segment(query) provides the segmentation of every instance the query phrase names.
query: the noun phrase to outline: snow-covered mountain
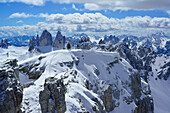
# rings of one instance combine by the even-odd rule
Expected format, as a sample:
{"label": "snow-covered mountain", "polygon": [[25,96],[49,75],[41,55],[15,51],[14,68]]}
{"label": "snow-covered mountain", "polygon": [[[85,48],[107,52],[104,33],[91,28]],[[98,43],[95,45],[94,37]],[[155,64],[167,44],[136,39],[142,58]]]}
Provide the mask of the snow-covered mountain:
{"label": "snow-covered mountain", "polygon": [[[89,40],[93,43],[97,42],[98,43],[100,39],[103,39],[106,43],[108,42],[114,44],[119,43],[117,42],[122,42],[126,44],[131,48],[138,48],[139,46],[148,47],[150,48],[159,54],[165,54],[170,55],[170,38],[167,36],[166,36],[164,32],[160,32],[153,34],[149,36],[141,37],[140,36],[124,35],[116,36],[112,35],[108,36],[106,35],[102,37],[100,36],[89,36],[85,33],[77,34],[72,35],[74,36],[66,37],[66,42],[68,42],[72,43],[73,46],[76,46],[81,39],[81,37],[86,37],[91,39]],[[33,36],[18,36],[16,37],[6,37],[6,38],[11,45],[19,46],[23,46],[29,45],[30,38],[31,40]]]}
{"label": "snow-covered mountain", "polygon": [[[89,51],[75,50],[70,51],[66,50],[60,50],[38,56],[19,62],[20,78],[21,82],[24,77],[33,79],[38,78],[30,87],[24,88],[23,93],[22,110],[26,112],[49,112],[51,111],[64,112],[114,112],[118,113],[126,111],[129,112],[134,111],[142,111],[153,112],[153,107],[152,98],[150,92],[149,85],[142,79],[141,79],[139,74],[127,61],[120,57],[118,53],[106,52]],[[146,106],[146,108],[142,108],[142,104]]]}
{"label": "snow-covered mountain", "polygon": [[[18,36],[14,37],[3,37],[6,38],[11,45],[18,46],[27,46],[29,44],[29,40],[34,36]],[[4,39],[2,38],[0,38],[0,39]]]}
{"label": "snow-covered mountain", "polygon": [[82,36],[83,37],[89,37],[87,34],[83,33],[79,34],[74,34],[73,36],[67,37],[66,38],[67,40],[71,40],[75,45],[78,44]]}
{"label": "snow-covered mountain", "polygon": [[11,113],[12,112],[37,113],[58,112],[62,113],[67,112],[67,113],[74,112],[87,112],[94,113],[92,112],[102,113],[106,112],[117,113],[169,113],[170,104],[169,87],[170,83],[169,79],[170,71],[170,56],[166,53],[161,54],[157,51],[161,46],[168,52],[170,47],[169,39],[165,34],[162,33],[156,34],[149,37],[138,37],[122,35],[118,37],[114,36],[108,36],[99,41],[99,44],[93,44],[88,36],[84,35],[78,38],[74,38],[79,40],[77,44],[72,41],[72,37],[66,41],[75,47],[70,50],[62,50],[62,49],[46,53],[42,53],[35,48],[31,48],[27,46],[21,47],[9,46],[8,49],[0,48],[0,56],[1,60],[0,65],[0,110],[3,109],[3,112]]}
{"label": "snow-covered mountain", "polygon": [[151,48],[151,49],[159,54],[165,54],[170,55],[170,49],[169,47],[170,43],[170,39],[169,37],[164,34],[166,33],[160,32],[153,34],[149,36],[141,37],[132,36],[130,35],[131,36],[125,35],[115,36],[109,35],[111,36],[105,36],[104,41],[107,42],[111,42],[113,44],[120,43],[124,43],[128,45],[131,49],[140,47],[141,46]]}
{"label": "snow-covered mountain", "polygon": [[165,54],[170,55],[169,51],[170,53],[170,50],[168,48],[168,44],[170,40],[163,32],[159,32],[161,33],[152,34],[152,35],[147,37],[143,37],[143,40],[140,42],[139,43],[143,46],[145,46],[151,48],[156,52],[159,54],[161,53]]}
{"label": "snow-covered mountain", "polygon": [[[143,78],[145,81],[146,82],[150,84],[151,94],[153,96],[155,113],[168,113],[170,105],[166,103],[169,102],[170,102],[170,96],[168,95],[170,91],[168,87],[169,87],[170,65],[170,57],[165,54],[158,54],[155,52],[150,48],[140,46],[139,48],[133,48],[130,49],[127,44],[126,44],[122,42],[118,43],[116,45],[104,46],[104,50],[107,51],[111,51],[118,52],[122,58],[123,57],[134,69],[137,69],[140,74],[141,78]],[[102,45],[98,47],[98,48],[103,50],[103,45]]]}

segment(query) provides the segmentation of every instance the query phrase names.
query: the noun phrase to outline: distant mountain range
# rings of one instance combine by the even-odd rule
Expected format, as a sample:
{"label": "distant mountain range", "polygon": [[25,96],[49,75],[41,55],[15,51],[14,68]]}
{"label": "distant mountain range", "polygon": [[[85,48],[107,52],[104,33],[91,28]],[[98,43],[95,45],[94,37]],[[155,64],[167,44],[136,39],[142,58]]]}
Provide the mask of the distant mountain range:
{"label": "distant mountain range", "polygon": [[[92,41],[92,37],[85,34],[79,34],[66,38],[66,42],[62,41],[66,37],[61,35],[61,32],[57,32],[55,39],[53,41],[51,34],[46,30],[44,30],[41,36],[37,36],[36,38],[31,37],[31,40],[22,37],[16,38],[17,46],[20,44],[20,46],[27,45],[26,47],[8,46],[8,41],[4,39],[1,41],[0,56],[1,60],[0,65],[0,108],[1,112],[14,113],[20,112],[39,113],[53,113],[57,112],[64,113],[76,112],[91,113],[137,113],[169,113],[170,103],[170,92],[169,88],[170,78],[170,58],[169,54],[170,40],[164,33],[159,33],[146,37],[140,37],[123,35],[119,36],[110,35],[100,38],[96,36],[96,44]],[[52,49],[49,51],[43,52],[38,50],[37,48],[44,47],[41,49],[45,50],[49,45]],[[68,42],[70,47],[66,49],[62,46],[68,44]],[[14,41],[9,43],[14,44]],[[75,48],[71,48],[72,45]],[[54,48],[60,48],[55,50]]]}
{"label": "distant mountain range", "polygon": [[[108,36],[106,34],[103,38],[104,40],[104,42],[109,43],[115,44],[118,43],[123,43],[127,44],[130,48],[137,48],[141,46],[149,47],[150,48],[159,54],[163,53],[164,54],[170,55],[170,37],[165,35],[165,33],[163,32],[160,32],[153,34],[149,36],[141,37],[139,37],[131,35],[124,35],[116,36],[112,35]],[[18,36],[16,37],[6,37],[6,38],[11,45],[18,46],[25,46],[29,45],[29,43],[33,36]],[[73,45],[77,45],[81,38],[82,36],[87,37],[93,40],[94,41],[98,42],[97,40],[101,39],[103,37],[98,36],[88,36],[87,34],[83,33],[81,34],[74,34],[73,36],[67,37],[66,38],[66,42],[71,41],[72,44],[73,42]],[[0,39],[2,39],[1,37]]]}
{"label": "distant mountain range", "polygon": [[27,46],[29,44],[29,40],[32,39],[33,36],[18,36],[14,37],[6,37],[0,38],[1,40],[5,38],[6,39],[7,39],[10,44],[16,46]]}

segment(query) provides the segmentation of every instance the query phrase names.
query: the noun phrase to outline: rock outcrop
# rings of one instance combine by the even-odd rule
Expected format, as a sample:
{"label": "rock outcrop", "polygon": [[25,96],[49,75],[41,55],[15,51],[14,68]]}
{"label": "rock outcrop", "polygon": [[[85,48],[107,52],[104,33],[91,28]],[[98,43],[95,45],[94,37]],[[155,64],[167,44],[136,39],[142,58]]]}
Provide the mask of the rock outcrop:
{"label": "rock outcrop", "polygon": [[0,69],[0,112],[3,113],[16,113],[20,112],[20,106],[22,99],[23,95],[22,88],[18,79],[19,73],[17,66],[17,61],[15,60],[11,60],[7,61],[5,64],[4,63]]}
{"label": "rock outcrop", "polygon": [[133,67],[133,68],[138,70],[142,78],[147,82],[147,79],[149,75],[149,73],[152,74],[152,69],[151,65],[154,61],[157,56],[156,53],[149,48],[140,46],[139,48],[130,49],[128,45],[124,43],[120,43],[111,48],[109,48],[109,51],[117,51],[120,55],[120,56],[128,61]]}
{"label": "rock outcrop", "polygon": [[65,97],[66,89],[63,83],[63,80],[62,79],[58,79],[51,77],[52,78],[48,78],[45,80],[44,89],[44,90],[40,92],[39,98],[39,102],[41,106],[41,109],[42,113],[53,113],[55,112],[60,113],[64,113],[66,110],[66,106]]}
{"label": "rock outcrop", "polygon": [[44,30],[41,35],[41,36],[39,40],[39,46],[48,46],[52,45],[52,35],[46,30]]}
{"label": "rock outcrop", "polygon": [[153,102],[153,98],[152,98],[149,96],[146,97],[141,100],[137,102],[137,106],[134,113],[154,113],[154,107]]}
{"label": "rock outcrop", "polygon": [[65,36],[62,36],[61,32],[59,31],[58,31],[55,39],[53,43],[53,47],[58,48],[59,48],[63,49],[65,46]]}
{"label": "rock outcrop", "polygon": [[52,35],[46,30],[45,29],[42,33],[40,39],[38,35],[37,36],[35,39],[34,37],[30,40],[29,45],[29,50],[27,51],[32,52],[32,50],[37,51],[42,53],[46,53],[52,51],[52,47],[53,45],[53,50],[58,49],[64,49],[65,47],[66,40],[64,35],[63,37],[60,31],[58,31],[56,37],[54,41],[52,39]]}
{"label": "rock outcrop", "polygon": [[[36,67],[40,65],[41,64],[37,63],[33,65],[31,65],[27,63],[28,64],[22,65],[19,66],[19,71],[20,71],[28,75],[29,79],[38,79],[45,70],[45,67],[43,66],[42,65],[39,69]],[[45,57],[39,57],[39,61],[40,61]]]}
{"label": "rock outcrop", "polygon": [[30,41],[29,46],[39,46],[39,36],[38,33],[36,38],[33,37]]}
{"label": "rock outcrop", "polygon": [[35,46],[30,46],[28,50],[30,53],[41,53],[41,50],[38,48],[33,47]]}
{"label": "rock outcrop", "polygon": [[2,39],[0,45],[1,49],[2,48],[8,49],[9,44],[7,39]]}
{"label": "rock outcrop", "polygon": [[77,43],[77,48],[80,49],[87,49],[87,50],[91,48],[92,48],[92,43],[89,38],[89,37],[82,36],[78,44]]}
{"label": "rock outcrop", "polygon": [[114,44],[118,43],[120,39],[118,37],[111,35],[109,36],[104,36],[104,40],[105,42],[109,42],[113,44]]}
{"label": "rock outcrop", "polygon": [[105,44],[105,41],[101,39],[100,40],[98,44]]}

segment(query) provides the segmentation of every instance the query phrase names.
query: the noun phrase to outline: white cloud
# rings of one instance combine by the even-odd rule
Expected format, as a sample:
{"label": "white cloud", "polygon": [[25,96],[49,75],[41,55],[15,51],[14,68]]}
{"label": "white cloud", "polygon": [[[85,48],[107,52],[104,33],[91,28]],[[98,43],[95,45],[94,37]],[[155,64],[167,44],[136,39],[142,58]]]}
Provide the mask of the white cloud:
{"label": "white cloud", "polygon": [[72,4],[72,8],[76,10],[80,10],[77,8],[76,8],[75,4]]}
{"label": "white cloud", "polygon": [[65,15],[61,14],[52,14],[47,16],[46,19],[47,21],[51,22],[55,22],[61,24],[67,23],[68,24],[92,24],[105,23],[109,23],[107,22],[111,20],[110,19],[100,13],[86,13],[82,14],[78,13],[72,13],[74,14],[69,14]]}
{"label": "white cloud", "polygon": [[24,23],[22,22],[24,21],[20,20],[15,23]]}
{"label": "white cloud", "polygon": [[82,3],[84,4],[86,9],[93,10],[109,9],[114,10],[120,9],[121,10],[127,10],[132,9],[139,10],[143,10],[160,9],[169,9],[170,4],[170,0],[2,0],[1,2],[21,2],[23,3],[37,5],[41,5],[45,4],[45,2],[49,1],[61,3]]}
{"label": "white cloud", "polygon": [[38,5],[39,5],[39,6],[44,4],[46,1],[47,0],[2,0],[0,1],[1,3],[14,2],[19,2],[27,4]]}
{"label": "white cloud", "polygon": [[49,16],[48,13],[43,14],[45,13],[40,13],[39,16],[36,17],[40,17],[45,18]]}
{"label": "white cloud", "polygon": [[[143,17],[139,16],[132,17],[128,17],[121,19],[113,18],[109,18],[105,16],[100,13],[86,13],[82,14],[78,13],[70,14],[62,15],[64,14],[45,14],[41,13],[33,16],[37,17],[46,18],[47,22],[40,22],[36,25],[32,25],[14,26],[8,26],[0,27],[0,37],[5,36],[29,35],[33,35],[37,33],[41,34],[41,32],[45,29],[49,30],[53,35],[54,36],[55,36],[57,31],[59,30],[63,32],[64,34],[73,33],[78,33],[85,32],[83,33],[102,34],[106,34],[110,33],[119,34],[136,34],[147,35],[147,33],[148,33],[161,30],[169,33],[170,35],[170,18],[162,18],[156,17],[152,18],[148,16]],[[5,35],[2,34],[7,34]]]}
{"label": "white cloud", "polygon": [[91,3],[85,3],[84,5],[85,9],[94,10],[99,10],[99,6],[97,4]]}
{"label": "white cloud", "polygon": [[14,13],[10,15],[9,18],[22,18],[35,17],[35,15],[28,14],[22,13]]}
{"label": "white cloud", "polygon": [[156,28],[158,29],[152,28],[127,28],[129,27],[123,28],[115,28],[115,26],[113,25],[103,24],[105,25],[67,25],[65,24],[49,23],[40,22],[36,25],[32,25],[14,26],[8,26],[0,27],[0,37],[15,36],[24,35],[28,35],[30,36],[38,34],[41,35],[42,31],[46,29],[55,37],[56,34],[59,29],[64,35],[68,36],[69,33],[87,33],[87,34],[103,36],[106,34],[118,35],[125,34],[129,34],[141,36],[142,34],[142,36],[146,35],[160,31],[164,31],[166,33],[170,34],[169,30],[162,28]]}
{"label": "white cloud", "polygon": [[41,13],[37,15],[30,14],[20,13],[16,12],[18,13],[14,13],[9,16],[9,18],[23,18],[36,17],[45,18],[49,16],[48,13]]}
{"label": "white cloud", "polygon": [[152,18],[148,16],[143,17],[139,16],[131,17],[127,17],[123,19],[111,18],[109,18],[105,16],[100,13],[86,13],[82,14],[78,13],[73,13],[75,14],[69,14],[65,15],[61,14],[55,14],[47,15],[47,14],[43,17],[45,17],[47,21],[52,22],[59,24],[81,24],[89,26],[89,25],[86,24],[95,25],[106,25],[110,26],[114,25],[117,28],[128,27],[145,28],[165,28],[170,29],[170,18],[160,18],[156,17]]}

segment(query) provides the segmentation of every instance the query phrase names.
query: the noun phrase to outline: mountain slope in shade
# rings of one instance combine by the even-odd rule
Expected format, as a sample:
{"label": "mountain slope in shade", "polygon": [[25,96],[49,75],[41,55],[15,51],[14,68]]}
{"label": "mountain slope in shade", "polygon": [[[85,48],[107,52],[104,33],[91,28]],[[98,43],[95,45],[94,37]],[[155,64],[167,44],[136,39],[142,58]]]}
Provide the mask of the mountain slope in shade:
{"label": "mountain slope in shade", "polygon": [[170,57],[165,55],[158,55],[157,58],[156,58],[154,63],[152,63],[152,68],[153,76],[150,76],[148,81],[150,85],[152,93],[151,91],[151,93],[154,99],[154,105],[155,113],[169,113],[170,103],[169,105],[170,99],[170,95],[169,97],[170,91],[169,87],[170,85],[170,78],[169,80],[170,72],[170,64],[169,66],[170,62]]}

